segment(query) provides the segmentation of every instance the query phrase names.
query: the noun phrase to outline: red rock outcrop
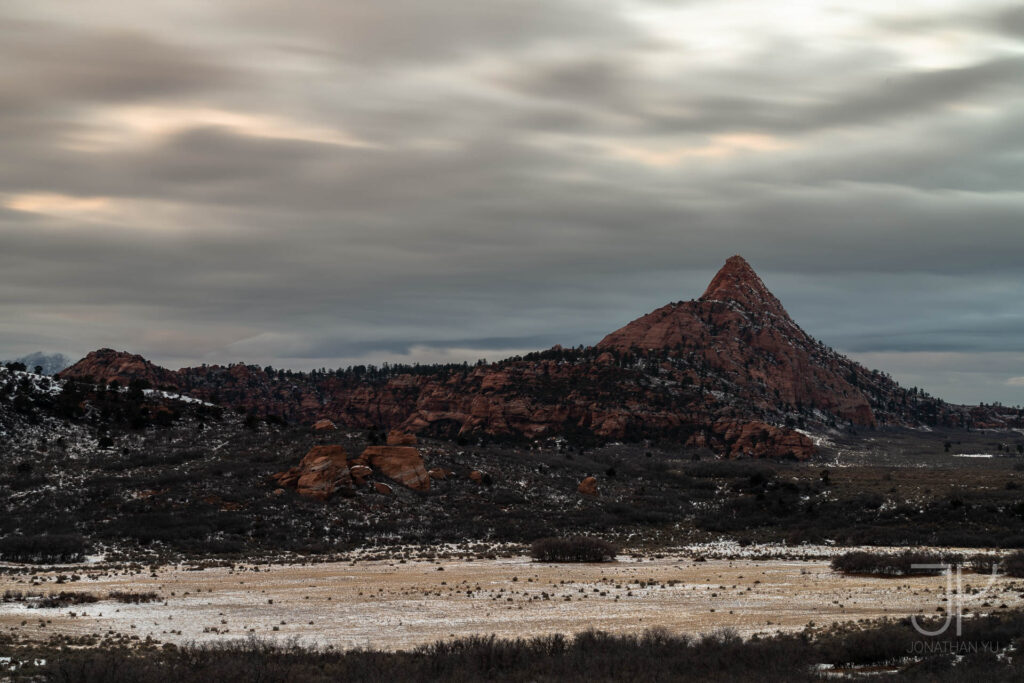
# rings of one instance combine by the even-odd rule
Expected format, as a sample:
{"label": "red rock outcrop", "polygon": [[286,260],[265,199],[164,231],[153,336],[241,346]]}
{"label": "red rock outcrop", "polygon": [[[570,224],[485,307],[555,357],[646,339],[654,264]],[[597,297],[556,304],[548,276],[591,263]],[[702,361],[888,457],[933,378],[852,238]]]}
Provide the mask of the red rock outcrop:
{"label": "red rock outcrop", "polygon": [[577,489],[578,493],[589,496],[594,496],[598,495],[597,479],[593,476],[588,476],[580,482]]}
{"label": "red rock outcrop", "polygon": [[314,423],[313,427],[313,431],[317,433],[322,433],[335,431],[337,428],[334,422],[328,419],[321,419]]}
{"label": "red rock outcrop", "polygon": [[414,434],[393,430],[388,433],[386,440],[386,444],[390,446],[416,446],[418,442],[417,438],[415,434]]}
{"label": "red rock outcrop", "polygon": [[424,466],[422,458],[416,448],[405,446],[370,446],[365,449],[359,459],[359,464],[367,464],[384,475],[413,490],[426,491],[430,489],[430,478]]}
{"label": "red rock outcrop", "polygon": [[814,444],[807,436],[791,430],[784,430],[764,422],[737,422],[723,421],[713,425],[713,431],[724,443],[725,451],[729,457],[782,458],[809,459],[815,451]]}
{"label": "red rock outcrop", "polygon": [[89,353],[86,357],[57,375],[61,378],[76,377],[74,378],[90,377],[98,383],[107,384],[116,381],[123,386],[128,386],[132,380],[142,380],[148,382],[152,387],[177,386],[177,374],[154,364],[139,355],[116,351],[107,347]]}
{"label": "red rock outcrop", "polygon": [[272,475],[281,487],[294,487],[300,495],[326,502],[338,490],[352,488],[352,480],[348,466],[346,451],[339,445],[322,445],[313,447],[303,458],[297,466],[285,471]]}

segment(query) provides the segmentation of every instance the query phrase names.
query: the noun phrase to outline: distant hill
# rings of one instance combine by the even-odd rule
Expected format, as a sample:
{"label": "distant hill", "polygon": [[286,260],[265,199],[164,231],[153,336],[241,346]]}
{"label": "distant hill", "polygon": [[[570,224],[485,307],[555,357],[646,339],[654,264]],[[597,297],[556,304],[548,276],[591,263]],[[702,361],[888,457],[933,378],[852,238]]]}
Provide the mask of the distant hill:
{"label": "distant hill", "polygon": [[815,447],[801,429],[869,429],[879,426],[974,428],[1019,428],[1024,426],[1020,409],[952,405],[918,390],[903,388],[884,373],[864,367],[804,333],[744,259],[737,255],[728,260],[699,299],[671,303],[609,334],[595,346],[565,349],[560,346],[491,364],[366,367],[304,373],[245,365],[204,366],[173,371],[156,366],[142,357],[106,348],[93,352],[60,375],[106,382],[139,380],[224,405],[296,422],[326,418],[355,428],[393,428],[441,438],[474,437],[525,439],[554,436],[589,442],[654,440],[707,448],[725,456],[809,458]]}

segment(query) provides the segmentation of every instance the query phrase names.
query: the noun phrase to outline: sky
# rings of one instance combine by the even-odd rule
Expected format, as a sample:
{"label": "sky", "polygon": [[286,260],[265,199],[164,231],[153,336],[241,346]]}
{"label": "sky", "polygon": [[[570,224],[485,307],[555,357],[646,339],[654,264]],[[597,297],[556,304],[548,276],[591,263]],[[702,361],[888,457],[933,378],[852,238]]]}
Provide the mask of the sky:
{"label": "sky", "polygon": [[79,357],[100,346],[135,352],[169,367],[240,361],[301,369],[365,363],[492,360],[557,344],[582,345],[669,301],[697,298],[726,257],[742,253],[806,331],[865,364],[950,401],[1024,403],[1024,14],[1020,1],[780,2],[725,0],[254,0],[92,1],[4,0],[0,16],[0,358],[41,350]]}

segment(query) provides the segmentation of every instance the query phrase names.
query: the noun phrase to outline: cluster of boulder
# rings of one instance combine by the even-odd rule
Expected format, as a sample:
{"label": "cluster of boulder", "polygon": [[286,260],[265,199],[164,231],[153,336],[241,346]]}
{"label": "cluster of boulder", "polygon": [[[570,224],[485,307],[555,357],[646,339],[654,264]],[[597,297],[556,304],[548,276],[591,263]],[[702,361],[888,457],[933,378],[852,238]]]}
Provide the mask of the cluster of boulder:
{"label": "cluster of boulder", "polygon": [[[429,491],[431,478],[445,478],[446,470],[438,470],[428,473],[416,445],[417,441],[415,435],[392,432],[387,437],[387,445],[367,447],[358,458],[350,460],[344,448],[339,445],[315,445],[302,459],[298,465],[272,476],[282,488],[295,488],[298,494],[324,502],[338,492],[352,492],[357,487],[366,486],[370,476],[376,472],[399,484],[416,491]],[[382,482],[372,482],[372,486],[378,493],[389,495],[393,493],[392,487]],[[325,429],[323,420],[314,424],[314,432],[331,431],[333,424]]]}
{"label": "cluster of boulder", "polygon": [[[431,480],[446,480],[456,473],[440,467],[427,470],[417,446],[418,442],[415,435],[395,430],[388,433],[386,445],[367,446],[357,458],[351,459],[341,445],[317,445],[311,448],[297,465],[285,471],[271,475],[280,487],[275,491],[279,496],[287,488],[295,489],[298,494],[319,501],[326,501],[336,494],[351,495],[358,488],[368,487],[381,495],[394,495],[394,489],[390,484],[369,479],[375,472],[411,490],[425,492],[430,490]],[[589,475],[580,482],[577,489],[579,493],[588,496],[598,496],[597,479]],[[490,475],[480,470],[471,470],[467,476],[470,481],[479,485],[490,485]],[[313,425],[313,432],[320,433],[336,429],[329,420],[320,420]]]}

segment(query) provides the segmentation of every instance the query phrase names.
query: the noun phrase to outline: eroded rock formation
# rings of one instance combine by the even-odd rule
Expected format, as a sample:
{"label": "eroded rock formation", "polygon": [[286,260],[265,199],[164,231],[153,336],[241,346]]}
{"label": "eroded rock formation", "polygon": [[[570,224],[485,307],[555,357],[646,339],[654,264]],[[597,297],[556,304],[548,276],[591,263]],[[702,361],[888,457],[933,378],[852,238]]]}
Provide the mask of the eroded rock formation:
{"label": "eroded rock formation", "polygon": [[391,479],[413,490],[426,491],[430,489],[430,478],[424,466],[423,460],[416,448],[408,446],[370,446],[365,449],[359,459],[358,464],[367,465]]}
{"label": "eroded rock formation", "polygon": [[297,494],[325,502],[335,493],[343,489],[352,489],[352,479],[347,463],[347,454],[340,445],[320,445],[312,448],[302,459],[298,465],[286,471],[272,475],[281,487],[297,489]]}

